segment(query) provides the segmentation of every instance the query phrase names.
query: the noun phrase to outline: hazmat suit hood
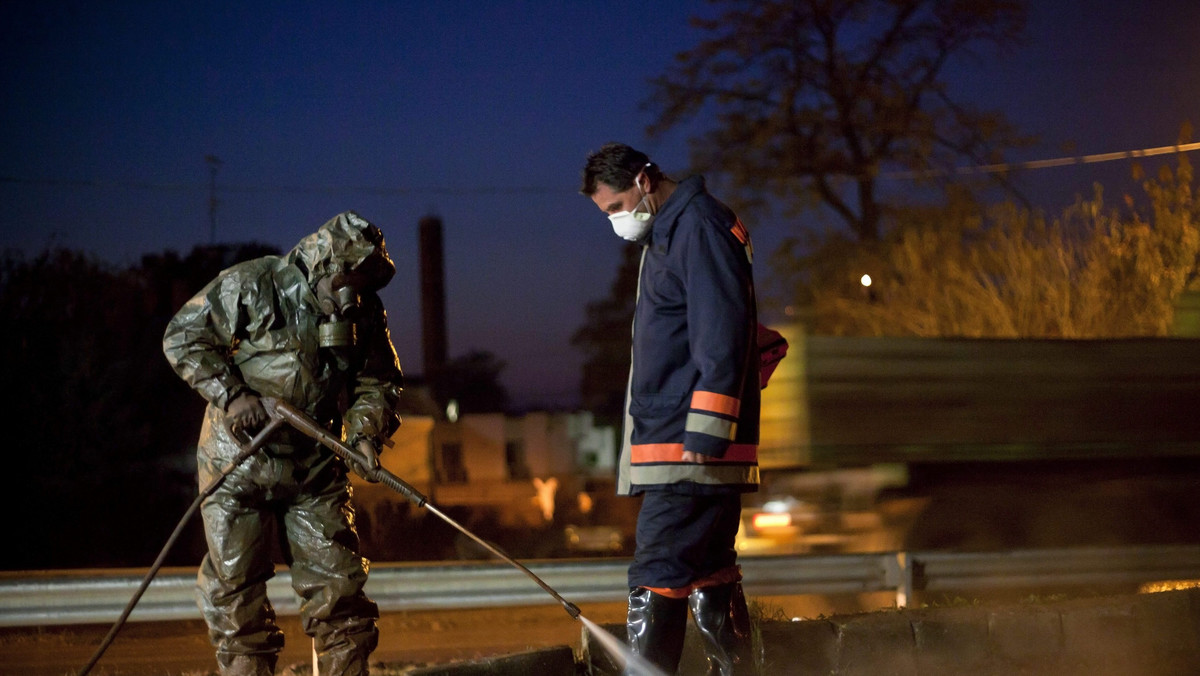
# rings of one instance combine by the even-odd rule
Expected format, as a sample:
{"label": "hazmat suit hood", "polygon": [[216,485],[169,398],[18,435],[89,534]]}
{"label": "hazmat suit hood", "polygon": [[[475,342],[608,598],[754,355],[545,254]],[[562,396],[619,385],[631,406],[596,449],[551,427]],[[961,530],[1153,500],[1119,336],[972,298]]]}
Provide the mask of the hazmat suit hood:
{"label": "hazmat suit hood", "polygon": [[288,255],[288,261],[298,266],[307,272],[309,284],[315,288],[316,283],[324,277],[350,271],[356,271],[363,274],[370,284],[369,291],[377,291],[387,285],[395,274],[395,266],[387,251],[381,230],[352,211],[347,211],[334,217],[321,226],[317,231],[301,240]]}
{"label": "hazmat suit hood", "polygon": [[[376,291],[390,281],[396,271],[379,228],[349,210],[332,218],[282,256],[266,256],[238,263],[226,269],[185,304],[169,322],[163,340],[164,353],[175,372],[209,402],[197,451],[202,458],[201,478],[210,478],[238,453],[239,446],[223,425],[229,404],[245,391],[284,400],[335,432],[339,428],[349,443],[365,438],[380,443],[399,425],[398,406],[403,377],[388,331],[386,314]],[[360,286],[353,347],[330,349],[320,346],[321,327],[328,318],[317,295],[317,285],[353,271]],[[287,447],[317,454],[319,450],[307,440],[282,430],[274,435],[271,446],[278,455]]]}

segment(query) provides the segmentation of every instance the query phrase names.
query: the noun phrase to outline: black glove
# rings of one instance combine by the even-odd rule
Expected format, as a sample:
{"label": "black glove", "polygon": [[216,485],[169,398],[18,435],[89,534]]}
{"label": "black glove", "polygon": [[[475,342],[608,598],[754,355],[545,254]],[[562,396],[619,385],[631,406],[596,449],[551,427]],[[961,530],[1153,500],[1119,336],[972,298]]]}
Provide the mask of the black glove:
{"label": "black glove", "polygon": [[250,391],[245,391],[232,400],[226,408],[225,425],[230,432],[236,435],[243,433],[252,435],[268,422],[269,417],[258,396]]}
{"label": "black glove", "polygon": [[358,441],[355,447],[359,458],[347,461],[351,468],[358,475],[370,482],[375,483],[379,481],[373,476],[380,467],[378,452],[374,443],[368,439],[363,439]]}

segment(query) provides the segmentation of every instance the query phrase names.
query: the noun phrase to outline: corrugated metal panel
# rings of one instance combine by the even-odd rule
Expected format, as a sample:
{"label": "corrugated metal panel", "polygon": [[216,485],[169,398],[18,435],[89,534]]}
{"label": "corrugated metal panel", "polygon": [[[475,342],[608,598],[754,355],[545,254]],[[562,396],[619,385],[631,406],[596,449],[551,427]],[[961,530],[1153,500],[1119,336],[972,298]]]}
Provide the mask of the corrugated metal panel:
{"label": "corrugated metal panel", "polygon": [[804,398],[793,405],[807,413],[811,463],[822,465],[850,465],[889,462],[1139,457],[1200,455],[1200,417],[1194,412],[1200,397],[1200,340],[1155,338],[1111,340],[1027,340],[806,337],[803,352],[787,357],[804,359]]}

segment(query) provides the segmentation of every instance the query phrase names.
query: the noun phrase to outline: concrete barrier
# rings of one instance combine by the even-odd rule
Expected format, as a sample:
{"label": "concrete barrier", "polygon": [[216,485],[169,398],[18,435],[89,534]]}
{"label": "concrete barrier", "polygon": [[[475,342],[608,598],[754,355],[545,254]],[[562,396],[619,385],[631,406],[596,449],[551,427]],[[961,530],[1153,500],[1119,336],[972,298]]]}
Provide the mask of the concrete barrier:
{"label": "concrete barrier", "polygon": [[1021,674],[1029,676],[1181,676],[1200,674],[1200,589],[1052,602],[885,611],[790,623],[767,623],[762,626],[764,674],[784,676],[826,676],[964,674],[983,676]]}
{"label": "concrete barrier", "polygon": [[[985,676],[1192,676],[1200,673],[1200,589],[1184,590],[1050,602],[891,610],[793,622],[773,621],[760,623],[763,676],[926,676],[946,674]],[[704,673],[699,644],[690,630],[680,674]],[[608,657],[589,642],[584,652],[593,674],[619,674]],[[622,627],[609,627],[620,636]]]}

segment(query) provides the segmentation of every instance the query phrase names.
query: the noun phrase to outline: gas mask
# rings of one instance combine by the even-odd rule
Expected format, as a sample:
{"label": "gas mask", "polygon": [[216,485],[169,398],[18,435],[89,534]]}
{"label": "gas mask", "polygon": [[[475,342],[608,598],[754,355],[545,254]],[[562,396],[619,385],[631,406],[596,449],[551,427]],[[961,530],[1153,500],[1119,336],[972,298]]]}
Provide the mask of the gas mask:
{"label": "gas mask", "polygon": [[341,275],[328,275],[318,282],[316,293],[321,311],[324,315],[318,327],[318,343],[321,348],[346,348],[355,346],[357,341],[355,322],[358,318],[360,309],[360,297],[354,286],[344,282]]}
{"label": "gas mask", "polygon": [[[628,241],[637,242],[643,239],[651,229],[653,218],[653,214],[648,211],[644,212],[637,212],[649,195],[644,193],[641,200],[637,203],[632,211],[623,211],[611,214],[608,217],[616,234]],[[641,191],[640,176],[635,180],[635,186]]]}

